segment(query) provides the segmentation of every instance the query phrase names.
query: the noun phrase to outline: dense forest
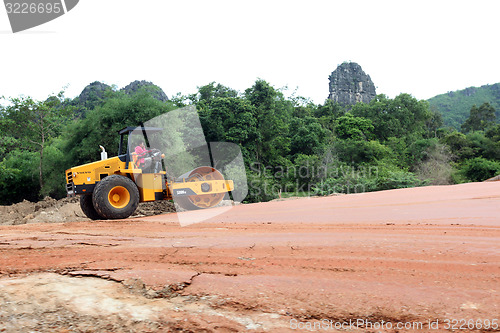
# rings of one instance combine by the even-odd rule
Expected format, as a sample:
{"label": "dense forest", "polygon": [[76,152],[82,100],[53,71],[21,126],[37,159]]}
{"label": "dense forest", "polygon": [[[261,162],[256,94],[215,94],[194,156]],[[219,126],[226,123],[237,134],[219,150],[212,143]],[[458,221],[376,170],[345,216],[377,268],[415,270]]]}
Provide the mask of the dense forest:
{"label": "dense forest", "polygon": [[444,125],[459,129],[468,117],[471,109],[474,105],[479,106],[486,102],[488,102],[496,111],[497,122],[500,122],[500,83],[490,85],[486,85],[479,87],[469,87],[465,89],[456,91],[451,91],[447,93],[438,95],[428,100],[432,109],[438,110],[442,114]]}
{"label": "dense forest", "polygon": [[392,99],[380,94],[368,104],[361,103],[346,107],[329,100],[319,106],[302,97],[285,97],[284,93],[267,82],[259,79],[243,93],[217,83],[202,86],[192,95],[176,95],[168,100],[155,98],[158,93],[145,88],[127,92],[108,86],[99,91],[90,91],[85,101],[65,98],[63,93],[39,101],[25,96],[4,98],[0,107],[0,204],[10,204],[24,200],[36,201],[45,196],[60,198],[65,196],[64,169],[98,160],[100,155],[99,145],[105,146],[111,156],[118,146],[118,130],[126,126],[135,126],[163,113],[188,105],[196,105],[208,143],[224,141],[238,144],[241,148],[246,166],[249,188],[248,202],[267,201],[279,196],[328,195],[332,193],[349,193],[438,184],[449,184],[484,180],[500,173],[500,126],[496,120],[496,110],[488,103],[472,106],[459,130],[443,126],[443,116],[426,101],[416,99],[408,94],[402,94]]}

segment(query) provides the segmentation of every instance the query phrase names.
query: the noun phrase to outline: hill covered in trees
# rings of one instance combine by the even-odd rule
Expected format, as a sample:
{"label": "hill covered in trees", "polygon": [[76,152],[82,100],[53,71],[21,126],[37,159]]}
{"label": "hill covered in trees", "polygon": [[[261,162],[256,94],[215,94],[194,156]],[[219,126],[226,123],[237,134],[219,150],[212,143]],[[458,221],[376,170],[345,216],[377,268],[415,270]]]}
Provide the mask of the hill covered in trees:
{"label": "hill covered in trees", "polygon": [[[69,99],[65,100],[65,105],[73,107],[76,114],[83,115],[87,110],[91,110],[100,105],[116,91],[117,91],[117,87],[108,85],[99,81],[95,81],[86,86],[82,91],[79,96],[73,99]],[[159,87],[151,82],[141,80],[143,81],[136,80],[119,90],[127,95],[132,95],[139,91],[144,91],[149,93],[154,98],[163,102],[167,102],[168,98],[164,91]]]}
{"label": "hill covered in trees", "polygon": [[287,97],[268,82],[258,79],[252,86],[241,92],[214,82],[198,87],[197,91],[189,95],[174,95],[167,99],[165,94],[152,84],[127,90],[119,90],[114,86],[93,83],[86,93],[74,99],[65,98],[63,93],[38,101],[26,96],[8,98],[0,109],[0,204],[10,204],[25,199],[35,201],[47,195],[57,198],[65,196],[64,171],[70,167],[98,160],[100,155],[99,145],[104,145],[112,157],[118,146],[118,130],[126,126],[135,126],[157,116],[186,105],[195,105],[208,142],[232,142],[240,145],[247,170],[249,193],[248,202],[267,201],[280,195],[327,195],[333,193],[350,193],[435,184],[446,184],[483,180],[500,173],[500,125],[495,123],[495,110],[488,104],[478,106],[467,119],[466,125],[461,131],[443,127],[442,114],[432,109],[427,101],[419,100],[405,93],[391,99],[384,95],[377,95],[367,103],[359,103],[346,107],[330,99],[321,104],[315,104],[303,97]]}
{"label": "hill covered in trees", "polygon": [[500,122],[500,83],[490,85],[486,85],[479,87],[471,87],[461,90],[448,92],[444,94],[438,95],[428,100],[432,109],[439,111],[442,115],[444,125],[459,129],[468,117],[471,109],[474,104],[478,107],[484,103],[489,103],[496,111],[496,117]]}

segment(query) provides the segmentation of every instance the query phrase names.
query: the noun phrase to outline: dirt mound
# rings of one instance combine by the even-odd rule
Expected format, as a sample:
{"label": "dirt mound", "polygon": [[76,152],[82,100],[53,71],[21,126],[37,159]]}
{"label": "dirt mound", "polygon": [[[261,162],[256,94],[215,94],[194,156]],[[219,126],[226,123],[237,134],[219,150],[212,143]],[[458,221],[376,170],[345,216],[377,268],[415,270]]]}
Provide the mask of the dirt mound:
{"label": "dirt mound", "polygon": [[133,217],[144,216],[150,216],[162,214],[170,212],[176,212],[175,207],[173,203],[169,201],[158,201],[154,202],[150,202],[140,203],[136,211],[133,215]]}
{"label": "dirt mound", "polygon": [[[35,203],[25,200],[16,204],[8,206],[0,206],[0,225],[17,225],[33,223],[54,223],[82,221],[90,221],[81,210],[79,202],[79,197],[65,198],[58,200],[48,197],[40,201]],[[141,203],[133,216],[133,217],[144,216],[151,216],[171,212],[175,212],[175,208],[173,202],[164,201],[162,202],[155,202]]]}
{"label": "dirt mound", "polygon": [[59,200],[47,197],[41,201],[35,203],[24,200],[23,202],[8,206],[0,206],[0,225],[15,225],[31,223],[53,223],[71,221],[79,221],[88,220],[81,210],[78,202],[78,198],[66,198]]}

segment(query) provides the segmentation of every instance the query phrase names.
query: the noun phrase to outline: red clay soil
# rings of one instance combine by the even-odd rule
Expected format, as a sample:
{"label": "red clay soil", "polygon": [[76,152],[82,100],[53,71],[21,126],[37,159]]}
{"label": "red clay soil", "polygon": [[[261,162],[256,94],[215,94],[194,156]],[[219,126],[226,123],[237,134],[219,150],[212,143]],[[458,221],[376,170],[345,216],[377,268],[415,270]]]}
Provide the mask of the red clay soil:
{"label": "red clay soil", "polygon": [[0,312],[0,331],[32,330],[62,332],[137,331],[236,332],[245,330],[278,332],[299,331],[327,331],[382,332],[439,332],[443,331],[478,332],[500,331],[500,182],[489,182],[395,190],[351,195],[300,199],[237,206],[203,223],[179,227],[176,213],[117,221],[79,222],[0,226]]}

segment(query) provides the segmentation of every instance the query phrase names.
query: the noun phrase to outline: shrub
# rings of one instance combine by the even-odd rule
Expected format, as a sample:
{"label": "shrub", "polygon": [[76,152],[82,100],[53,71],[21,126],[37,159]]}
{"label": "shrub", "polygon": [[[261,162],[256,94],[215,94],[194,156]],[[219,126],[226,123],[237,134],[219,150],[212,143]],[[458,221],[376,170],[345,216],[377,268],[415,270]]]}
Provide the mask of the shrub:
{"label": "shrub", "polygon": [[447,185],[453,183],[452,178],[453,168],[451,164],[452,156],[447,146],[442,144],[436,143],[435,145],[428,148],[425,152],[424,157],[419,163],[415,165],[415,172],[420,180],[427,180],[432,185]]}
{"label": "shrub", "polygon": [[38,162],[39,160],[38,153],[14,150],[0,163],[0,204],[8,205],[22,201],[24,199],[31,201],[37,201],[39,198],[39,192],[40,190],[37,173]]}
{"label": "shrub", "polygon": [[461,170],[466,178],[471,181],[483,181],[496,175],[500,172],[500,162],[484,159],[486,158],[478,157],[466,161],[461,169]]}
{"label": "shrub", "polygon": [[401,188],[405,188],[425,185],[428,182],[420,180],[415,174],[403,169],[400,169],[393,165],[388,163],[379,163],[376,165],[362,165],[355,168],[344,165],[339,167],[340,172],[335,175],[328,178],[317,184],[314,188],[314,195],[328,195],[334,193],[358,193]]}

